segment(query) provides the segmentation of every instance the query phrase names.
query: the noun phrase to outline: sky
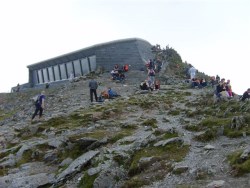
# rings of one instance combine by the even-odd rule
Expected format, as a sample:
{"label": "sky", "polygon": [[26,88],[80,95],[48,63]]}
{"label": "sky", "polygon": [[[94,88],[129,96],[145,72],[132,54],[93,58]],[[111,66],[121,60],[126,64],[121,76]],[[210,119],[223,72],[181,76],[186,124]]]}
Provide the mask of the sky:
{"label": "sky", "polygon": [[115,40],[130,38],[139,38],[149,41],[152,45],[159,44],[163,49],[168,45],[176,50],[181,56],[183,61],[190,63],[201,72],[214,76],[218,74],[221,78],[230,79],[233,91],[238,94],[242,94],[250,85],[249,77],[250,61],[249,57],[250,45],[250,0],[0,0],[0,59],[1,63],[0,74],[0,93],[5,92],[10,92],[11,87],[28,82],[28,70],[26,66],[51,58],[94,45]]}

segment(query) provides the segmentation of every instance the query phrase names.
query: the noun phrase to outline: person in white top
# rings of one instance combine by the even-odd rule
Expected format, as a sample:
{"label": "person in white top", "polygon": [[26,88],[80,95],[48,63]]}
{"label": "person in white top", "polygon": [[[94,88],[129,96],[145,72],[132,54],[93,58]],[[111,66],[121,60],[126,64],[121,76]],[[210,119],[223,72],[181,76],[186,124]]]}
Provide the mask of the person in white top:
{"label": "person in white top", "polygon": [[193,66],[191,67],[190,67],[189,71],[191,81],[194,77],[195,79],[196,74],[196,70],[197,71]]}

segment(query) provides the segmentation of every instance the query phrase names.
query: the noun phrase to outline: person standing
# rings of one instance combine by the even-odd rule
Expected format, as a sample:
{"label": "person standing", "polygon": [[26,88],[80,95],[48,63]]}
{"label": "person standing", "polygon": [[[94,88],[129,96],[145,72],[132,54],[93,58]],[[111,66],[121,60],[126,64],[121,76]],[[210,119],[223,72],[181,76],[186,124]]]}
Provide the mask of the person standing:
{"label": "person standing", "polygon": [[196,78],[196,73],[197,71],[192,65],[189,70],[190,77],[191,81],[193,78]]}
{"label": "person standing", "polygon": [[39,111],[39,119],[42,117],[44,108],[45,106],[45,91],[42,91],[40,95],[38,96],[36,101],[35,104],[36,109],[35,110],[34,114],[32,116],[31,121],[33,121],[33,120],[38,113]]}
{"label": "person standing", "polygon": [[90,82],[89,81],[90,95],[90,99],[92,103],[93,101],[93,94],[94,94],[96,102],[97,102],[97,92],[96,91],[98,87],[98,85],[97,81],[92,78]]}

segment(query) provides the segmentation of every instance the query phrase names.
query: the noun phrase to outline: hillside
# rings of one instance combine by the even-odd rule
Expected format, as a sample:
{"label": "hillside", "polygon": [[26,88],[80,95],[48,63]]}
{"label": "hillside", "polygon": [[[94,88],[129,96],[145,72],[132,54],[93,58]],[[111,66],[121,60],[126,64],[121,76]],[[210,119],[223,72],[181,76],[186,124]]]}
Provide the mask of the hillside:
{"label": "hillside", "polygon": [[72,188],[77,187],[90,188],[118,187],[129,188],[135,187],[154,188],[177,187],[181,188],[196,187],[249,187],[250,161],[249,157],[250,149],[249,143],[250,139],[250,105],[249,101],[240,102],[235,98],[228,101],[214,102],[213,95],[213,90],[210,86],[203,89],[191,89],[185,81],[184,71],[185,65],[179,62],[180,66],[176,66],[170,62],[165,64],[163,71],[158,76],[162,83],[161,90],[143,93],[138,90],[139,83],[147,77],[145,72],[131,69],[127,74],[127,79],[124,84],[111,81],[109,73],[94,75],[99,84],[98,93],[107,87],[111,87],[122,96],[102,103],[91,104],[89,100],[88,77],[81,78],[79,82],[54,85],[46,90],[46,106],[44,114],[44,120],[31,123],[30,119],[34,109],[31,99],[42,90],[38,89],[31,89],[18,93],[0,94],[0,139],[1,143],[0,162],[0,187],[53,187]]}

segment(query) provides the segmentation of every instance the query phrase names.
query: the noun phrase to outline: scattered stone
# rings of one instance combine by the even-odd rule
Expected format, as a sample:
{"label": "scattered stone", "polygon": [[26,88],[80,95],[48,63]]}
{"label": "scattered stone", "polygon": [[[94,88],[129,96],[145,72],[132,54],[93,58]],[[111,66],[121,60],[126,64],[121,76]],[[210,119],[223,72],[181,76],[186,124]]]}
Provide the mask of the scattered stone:
{"label": "scattered stone", "polygon": [[179,174],[183,173],[187,171],[189,167],[187,166],[175,166],[173,170],[173,173],[178,174]]}
{"label": "scattered stone", "polygon": [[222,187],[225,183],[225,181],[223,180],[216,180],[218,181],[214,181],[210,183],[205,187],[209,188],[217,188]]}
{"label": "scattered stone", "polygon": [[203,148],[206,150],[214,150],[216,148],[213,146],[208,144],[209,145],[207,145]]}
{"label": "scattered stone", "polygon": [[160,141],[153,145],[156,146],[154,147],[163,146],[174,143],[180,143],[181,144],[185,141],[183,139],[178,137],[173,137],[175,138],[171,138],[167,140]]}

